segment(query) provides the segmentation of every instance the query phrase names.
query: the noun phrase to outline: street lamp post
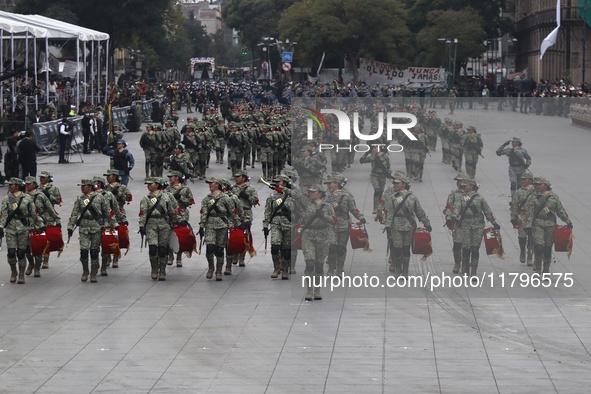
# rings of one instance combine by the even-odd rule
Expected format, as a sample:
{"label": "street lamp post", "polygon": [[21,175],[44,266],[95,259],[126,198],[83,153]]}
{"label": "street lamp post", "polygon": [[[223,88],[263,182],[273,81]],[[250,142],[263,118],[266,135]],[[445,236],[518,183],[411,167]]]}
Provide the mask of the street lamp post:
{"label": "street lamp post", "polygon": [[588,2],[589,1],[585,0],[583,6],[584,13],[583,20],[583,27],[582,48],[582,80],[582,84],[586,83],[585,82],[586,62],[586,30],[587,20]]}
{"label": "street lamp post", "polygon": [[[455,73],[456,61],[458,38],[438,38],[438,41],[445,42],[446,46],[446,54],[448,58],[448,72],[451,72],[451,84],[448,79],[448,84],[450,88],[453,87],[455,80]],[[452,66],[452,57],[451,44],[455,44],[454,52],[453,57],[453,69]]]}

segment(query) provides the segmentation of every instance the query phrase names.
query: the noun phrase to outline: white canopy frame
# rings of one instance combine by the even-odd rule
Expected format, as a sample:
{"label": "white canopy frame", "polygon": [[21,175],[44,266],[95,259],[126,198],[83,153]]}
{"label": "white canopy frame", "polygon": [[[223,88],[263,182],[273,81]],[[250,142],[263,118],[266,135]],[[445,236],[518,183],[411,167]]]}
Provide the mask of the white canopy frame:
{"label": "white canopy frame", "polygon": [[[45,68],[46,102],[49,103],[49,39],[76,39],[76,107],[80,108],[80,41],[84,43],[83,53],[84,75],[84,101],[87,100],[88,75],[87,68],[87,42],[91,41],[90,61],[91,75],[91,102],[97,105],[100,99],[102,71],[101,58],[102,41],[104,41],[105,60],[104,64],[105,76],[105,83],[104,102],[108,101],[108,87],[109,69],[108,65],[109,59],[109,35],[104,33],[38,15],[26,15],[16,14],[0,11],[0,72],[4,72],[3,66],[4,40],[4,32],[10,33],[12,66],[14,70],[14,39],[25,39],[26,44],[25,63],[28,67],[29,42],[29,34],[34,37],[33,42],[35,80],[37,84],[37,39],[45,38],[45,66],[41,69]],[[98,94],[94,95],[94,88],[95,58],[97,63],[97,90]],[[13,101],[15,98],[13,81],[12,88]],[[2,95],[0,91],[0,105],[3,105]],[[21,36],[24,31],[25,36]],[[19,37],[14,35],[19,33]],[[95,48],[97,52],[95,57]]]}

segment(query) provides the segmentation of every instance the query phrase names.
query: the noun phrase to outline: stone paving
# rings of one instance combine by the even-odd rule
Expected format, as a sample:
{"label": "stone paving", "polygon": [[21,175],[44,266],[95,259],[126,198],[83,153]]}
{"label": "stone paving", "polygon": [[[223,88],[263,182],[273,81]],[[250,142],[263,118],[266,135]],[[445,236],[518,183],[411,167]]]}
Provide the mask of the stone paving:
{"label": "stone paving", "polygon": [[[127,207],[132,245],[117,269],[109,268],[109,277],[98,277],[98,284],[82,283],[77,234],[60,258],[52,254],[49,269],[41,272],[42,278],[26,277],[26,285],[10,284],[5,249],[0,259],[0,393],[190,392],[195,393],[551,393],[588,393],[591,386],[591,297],[590,234],[591,212],[585,198],[591,194],[589,179],[591,130],[573,127],[569,119],[505,112],[463,109],[449,116],[446,110],[438,110],[441,117],[448,116],[476,126],[486,144],[476,172],[482,192],[502,226],[506,258],[502,260],[481,251],[480,271],[495,278],[494,288],[375,288],[323,290],[323,301],[305,302],[300,278],[303,272],[303,258],[299,255],[298,272],[289,282],[270,278],[272,267],[270,252],[264,253],[262,230],[262,207],[255,208],[254,238],[258,254],[220,283],[205,279],[205,256],[185,257],[183,268],[170,267],[166,282],[151,281],[147,250],[140,252],[137,218],[140,198],[147,192],[143,182],[143,154],[138,145],[140,133],[125,135],[137,163],[130,186],[135,200]],[[507,160],[494,155],[498,146],[513,136],[521,137],[533,160],[531,171],[549,178],[573,220],[576,237],[572,257],[556,252],[552,272],[573,274],[571,288],[561,279],[553,288],[500,284],[499,277],[522,272],[528,279],[530,270],[518,261],[517,237],[509,222]],[[441,163],[440,148],[427,158],[424,182],[411,184],[432,222],[434,254],[424,262],[413,256],[410,275],[452,275],[451,236],[443,226],[442,210],[447,195],[454,186],[454,170]],[[352,192],[367,219],[373,253],[348,250],[346,274],[376,276],[382,285],[387,277],[385,237],[379,225],[370,219],[372,189],[368,179],[369,167],[357,165],[346,172]],[[39,170],[50,170],[63,193],[64,205],[58,209],[64,224],[69,216],[80,179],[104,173],[108,166],[108,157],[96,153],[72,157],[72,164],[58,166],[56,157],[39,158]],[[261,175],[260,169],[249,170],[262,202],[270,190],[255,181]],[[208,192],[203,180],[190,185],[197,202]],[[209,176],[229,176],[226,166],[211,161]],[[391,154],[392,169],[405,169],[402,155]],[[191,223],[196,226],[199,207],[191,208]]]}

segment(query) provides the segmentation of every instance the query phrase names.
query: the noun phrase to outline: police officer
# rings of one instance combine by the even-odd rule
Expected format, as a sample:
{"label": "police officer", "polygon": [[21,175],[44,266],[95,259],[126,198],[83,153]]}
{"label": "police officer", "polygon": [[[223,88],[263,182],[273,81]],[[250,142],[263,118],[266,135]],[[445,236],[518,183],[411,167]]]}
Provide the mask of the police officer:
{"label": "police officer", "polygon": [[521,187],[521,176],[531,164],[531,158],[526,149],[522,147],[522,142],[520,138],[514,137],[513,139],[506,142],[498,148],[496,152],[497,156],[508,155],[509,165],[508,173],[510,181],[511,197],[513,197],[517,189]]}
{"label": "police officer", "polygon": [[566,224],[569,229],[573,229],[573,225],[559,198],[552,190],[552,186],[549,180],[544,177],[535,177],[533,180],[535,191],[535,199],[528,199],[526,210],[531,212],[531,216],[527,217],[527,221],[524,225],[527,232],[531,232],[533,238],[534,248],[534,264],[533,269],[536,274],[545,273],[550,273],[549,269],[552,258],[552,247],[554,243],[554,233],[557,221],[556,217],[560,218]]}
{"label": "police officer", "polygon": [[102,241],[102,229],[111,225],[110,216],[110,210],[103,196],[95,192],[96,187],[93,179],[82,179],[80,184],[82,195],[77,197],[68,223],[68,241],[71,237],[76,227],[79,229],[80,249],[80,259],[83,269],[81,281],[87,282],[89,273],[89,254],[91,263],[90,278],[91,283],[97,283],[96,277],[99,267],[99,254]]}
{"label": "police officer", "polygon": [[145,236],[146,238],[149,250],[149,257],[151,265],[151,278],[154,280],[166,281],[166,269],[170,230],[173,224],[179,223],[179,218],[176,214],[176,205],[169,193],[163,192],[165,181],[161,178],[156,177],[145,180],[149,194],[143,197],[140,204],[139,221],[139,231],[142,237],[142,242]]}
{"label": "police officer", "polygon": [[338,221],[335,227],[335,236],[334,243],[330,244],[329,248],[327,261],[329,268],[327,274],[329,276],[335,275],[340,276],[343,272],[347,251],[347,244],[349,240],[350,232],[350,215],[353,215],[361,224],[365,224],[366,220],[361,212],[357,209],[354,197],[348,191],[344,190],[346,180],[341,174],[333,174],[327,178],[326,182],[328,189],[326,200],[333,208]]}
{"label": "police officer", "polygon": [[[27,176],[25,179],[25,187],[28,194],[32,200],[37,213],[41,218],[45,225],[57,226],[61,227],[60,219],[46,195],[38,190],[38,185],[35,177]],[[32,253],[30,245],[27,249],[27,257],[29,264],[25,273],[26,275],[30,275],[34,271],[34,277],[40,277],[40,271],[42,260],[42,256],[32,256]]]}
{"label": "police officer", "polygon": [[270,278],[277,278],[281,272],[282,279],[288,280],[289,276],[291,263],[291,247],[292,243],[291,232],[291,216],[294,209],[294,203],[293,199],[284,193],[281,188],[287,188],[291,189],[291,181],[289,177],[285,175],[278,175],[273,181],[278,187],[267,198],[265,205],[265,209],[263,223],[263,231],[266,240],[270,232],[271,235],[271,254],[274,268]]}
{"label": "police officer", "polygon": [[462,246],[462,274],[474,277],[477,275],[477,271],[479,260],[479,251],[483,237],[485,218],[490,222],[496,230],[500,230],[500,226],[496,221],[494,216],[487,202],[481,195],[477,193],[478,188],[477,183],[473,180],[469,179],[461,182],[460,185],[464,193],[462,197],[456,200],[454,206],[451,216],[455,226],[454,232],[458,232],[458,240]]}
{"label": "police officer", "polygon": [[42,219],[37,215],[33,201],[29,195],[24,192],[24,183],[21,179],[13,177],[9,181],[9,192],[7,196],[3,198],[1,205],[0,226],[0,241],[6,234],[7,248],[7,259],[11,269],[11,273],[10,282],[14,284],[17,280],[17,271],[16,266],[18,258],[18,284],[25,284],[26,251],[29,246],[29,230],[33,228],[42,229],[44,226]]}
{"label": "police officer", "polygon": [[522,186],[515,194],[510,205],[511,217],[511,222],[513,226],[518,232],[518,241],[520,248],[520,263],[527,263],[528,267],[533,265],[532,261],[533,253],[533,241],[531,231],[526,232],[523,224],[528,223],[528,217],[531,217],[533,212],[527,211],[526,207],[529,200],[532,199],[536,199],[533,183],[533,174],[529,171],[525,171],[523,175],[521,176]]}
{"label": "police officer", "polygon": [[207,279],[212,279],[214,271],[214,255],[217,260],[215,266],[216,281],[222,281],[222,270],[224,262],[224,251],[228,242],[228,227],[236,227],[240,225],[240,220],[234,210],[233,204],[229,197],[222,191],[222,186],[224,182],[217,178],[209,178],[206,182],[208,183],[210,192],[201,202],[201,215],[199,223],[200,227],[199,231],[200,237],[205,237],[206,251],[206,256],[208,263]]}
{"label": "police officer", "polygon": [[429,219],[422,208],[418,198],[409,190],[410,186],[409,179],[405,176],[398,173],[393,180],[394,195],[390,196],[385,202],[385,229],[388,234],[388,240],[391,244],[392,254],[392,259],[395,265],[390,267],[390,271],[394,271],[394,277],[402,275],[407,277],[411,254],[411,248],[414,238],[414,232],[417,226],[415,220],[415,216],[420,220],[430,233],[432,230]]}

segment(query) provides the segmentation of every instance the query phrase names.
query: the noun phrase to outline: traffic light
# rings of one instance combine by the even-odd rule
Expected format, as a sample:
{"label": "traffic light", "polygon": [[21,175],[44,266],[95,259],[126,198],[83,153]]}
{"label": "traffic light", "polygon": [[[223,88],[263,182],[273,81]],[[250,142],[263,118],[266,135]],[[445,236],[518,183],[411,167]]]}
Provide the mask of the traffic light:
{"label": "traffic light", "polygon": [[242,51],[242,55],[248,55],[248,52],[246,48],[243,48]]}

